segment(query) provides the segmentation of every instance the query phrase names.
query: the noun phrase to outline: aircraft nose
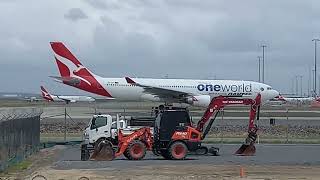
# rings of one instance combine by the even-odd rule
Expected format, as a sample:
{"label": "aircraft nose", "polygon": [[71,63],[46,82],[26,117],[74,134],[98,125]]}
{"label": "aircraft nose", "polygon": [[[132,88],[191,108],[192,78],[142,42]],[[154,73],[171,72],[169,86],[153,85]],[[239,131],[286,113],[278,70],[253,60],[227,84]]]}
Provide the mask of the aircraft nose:
{"label": "aircraft nose", "polygon": [[264,101],[272,99],[278,96],[279,96],[279,92],[275,90],[270,90],[266,91],[262,93],[261,92],[262,97],[262,101]]}
{"label": "aircraft nose", "polygon": [[277,97],[281,95],[280,94],[278,91],[274,90],[272,90],[273,92],[271,94],[272,97],[270,98],[272,99]]}

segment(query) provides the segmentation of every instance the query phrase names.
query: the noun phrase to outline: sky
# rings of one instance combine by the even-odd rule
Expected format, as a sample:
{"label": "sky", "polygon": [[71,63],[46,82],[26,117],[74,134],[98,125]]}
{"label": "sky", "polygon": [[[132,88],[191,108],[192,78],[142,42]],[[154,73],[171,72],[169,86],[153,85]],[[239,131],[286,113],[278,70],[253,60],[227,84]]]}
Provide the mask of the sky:
{"label": "sky", "polygon": [[313,38],[320,38],[320,0],[270,0],[266,1],[250,0],[113,0],[66,0],[62,1],[50,0],[0,0],[0,92],[17,92],[40,93],[39,85],[44,85],[51,92],[57,94],[85,94],[81,91],[56,82],[47,76],[59,75],[49,43],[51,41],[62,41],[84,65],[94,73],[104,77],[122,77],[126,76],[139,77],[162,78],[223,79],[248,80],[258,81],[258,56],[262,55],[261,45],[266,45],[265,54],[265,82],[282,93],[292,93],[295,76],[302,76],[302,82],[303,92],[307,94],[309,81],[314,64],[314,47]]}

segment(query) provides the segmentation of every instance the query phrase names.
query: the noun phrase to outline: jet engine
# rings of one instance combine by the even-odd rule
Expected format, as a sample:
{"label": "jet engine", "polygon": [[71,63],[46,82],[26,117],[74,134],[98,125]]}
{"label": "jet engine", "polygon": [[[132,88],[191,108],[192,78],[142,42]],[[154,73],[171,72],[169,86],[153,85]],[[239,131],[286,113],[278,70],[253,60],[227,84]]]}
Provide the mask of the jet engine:
{"label": "jet engine", "polygon": [[187,103],[195,106],[206,107],[210,104],[211,98],[209,95],[200,95],[198,96],[194,96],[187,98]]}

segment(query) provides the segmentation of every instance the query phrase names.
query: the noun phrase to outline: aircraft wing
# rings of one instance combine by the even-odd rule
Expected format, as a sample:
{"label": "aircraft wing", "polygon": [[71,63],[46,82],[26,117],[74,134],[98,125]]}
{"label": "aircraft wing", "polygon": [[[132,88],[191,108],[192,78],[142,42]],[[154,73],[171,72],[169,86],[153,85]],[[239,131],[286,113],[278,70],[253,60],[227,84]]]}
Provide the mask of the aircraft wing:
{"label": "aircraft wing", "polygon": [[65,101],[67,103],[71,102],[72,103],[76,102],[77,101],[73,99],[69,99],[59,96],[56,97],[59,98],[61,100]]}
{"label": "aircraft wing", "polygon": [[125,77],[127,83],[137,86],[141,87],[144,89],[145,93],[153,95],[158,97],[162,99],[178,99],[183,100],[187,97],[193,96],[195,94],[192,94],[180,91],[163,88],[159,87],[155,87],[155,86],[138,83],[134,81],[129,77]]}

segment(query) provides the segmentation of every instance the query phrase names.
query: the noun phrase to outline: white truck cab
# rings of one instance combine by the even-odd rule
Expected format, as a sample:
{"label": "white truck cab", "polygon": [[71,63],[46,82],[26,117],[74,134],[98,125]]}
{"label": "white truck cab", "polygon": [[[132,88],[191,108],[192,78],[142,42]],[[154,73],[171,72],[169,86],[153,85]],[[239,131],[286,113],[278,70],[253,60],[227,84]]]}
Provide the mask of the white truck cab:
{"label": "white truck cab", "polygon": [[127,126],[125,121],[123,120],[119,120],[119,115],[116,116],[116,119],[111,116],[112,115],[106,114],[101,114],[97,115],[93,115],[93,116],[88,125],[84,131],[84,138],[85,144],[94,144],[98,139],[103,138],[110,138],[114,139],[117,135],[117,130],[120,129],[125,129]]}

